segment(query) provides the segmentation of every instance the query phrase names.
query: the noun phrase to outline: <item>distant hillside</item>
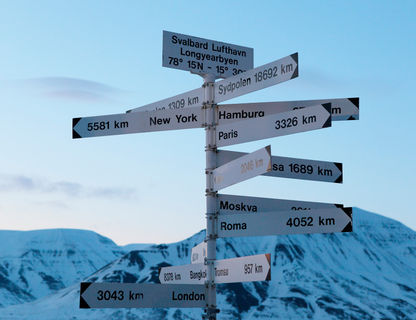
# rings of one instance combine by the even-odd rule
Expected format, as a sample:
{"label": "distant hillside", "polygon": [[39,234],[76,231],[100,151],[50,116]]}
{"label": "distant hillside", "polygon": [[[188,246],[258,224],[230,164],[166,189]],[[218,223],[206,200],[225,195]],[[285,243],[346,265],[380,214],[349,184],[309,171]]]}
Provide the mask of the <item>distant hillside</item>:
{"label": "distant hillside", "polygon": [[[218,318],[223,320],[248,319],[354,319],[358,320],[383,319],[415,319],[416,311],[416,232],[393,220],[355,208],[353,215],[354,233],[349,233],[218,239],[217,258],[222,259],[271,252],[272,258],[271,282],[218,285],[218,307],[222,310]],[[0,319],[5,320],[36,320],[69,319],[73,320],[114,319],[201,319],[201,309],[79,309],[79,284],[77,283],[42,299],[0,309]],[[95,235],[101,245],[87,251],[95,257],[115,255],[113,261],[105,266],[104,258],[101,268],[83,279],[83,281],[112,282],[158,282],[158,270],[159,266],[190,264],[190,249],[202,241],[205,235],[202,231],[192,237],[177,243],[151,246],[144,250],[132,251],[121,256],[112,242],[101,243],[99,236]],[[31,263],[42,264],[42,257],[31,254],[24,259],[27,265]],[[59,242],[55,251],[67,255],[67,249],[62,249],[61,245],[72,241]],[[70,276],[60,274],[48,274],[55,279],[62,277],[68,281]],[[75,272],[78,263],[68,273],[74,278],[81,273]],[[11,277],[11,285],[20,285],[18,277]],[[74,256],[87,257],[77,251],[82,246],[76,246]],[[27,293],[36,291],[28,285],[24,288]],[[23,295],[16,294],[23,301],[31,300]],[[45,260],[50,264],[52,253]],[[45,245],[39,241],[38,246],[43,249]],[[58,271],[64,274],[66,269],[62,268]],[[46,240],[47,236],[38,238]]]}
{"label": "distant hillside", "polygon": [[111,240],[91,231],[64,229],[49,229],[51,230],[28,231],[0,231],[0,306],[4,306],[31,301],[50,294],[78,282],[98,269],[120,257],[126,253]]}

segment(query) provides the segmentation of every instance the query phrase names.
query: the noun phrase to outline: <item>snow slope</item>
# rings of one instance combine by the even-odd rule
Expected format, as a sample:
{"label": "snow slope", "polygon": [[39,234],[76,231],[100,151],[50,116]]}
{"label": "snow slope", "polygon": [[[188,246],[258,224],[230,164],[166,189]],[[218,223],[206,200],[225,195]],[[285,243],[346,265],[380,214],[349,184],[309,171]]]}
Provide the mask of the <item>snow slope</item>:
{"label": "snow slope", "polygon": [[79,281],[98,269],[124,254],[125,252],[109,239],[90,231],[63,229],[53,229],[49,230],[29,231],[0,231],[0,305],[5,306],[34,300],[57,291]]}
{"label": "snow slope", "polygon": [[[218,239],[217,244],[217,258],[222,259],[262,253],[272,253],[272,280],[268,282],[241,283],[219,285],[217,292],[218,307],[222,310],[217,319],[317,319],[416,319],[416,232],[393,220],[358,209],[354,209],[354,233],[279,236]],[[79,309],[79,285],[75,284],[42,299],[0,309],[0,320],[29,320],[69,319],[73,320],[100,319],[201,319],[201,309]],[[192,237],[177,243],[152,246],[145,250],[132,251],[124,255],[87,277],[82,281],[133,282],[158,282],[158,267],[168,265],[190,264],[190,249],[204,239],[204,230]]]}

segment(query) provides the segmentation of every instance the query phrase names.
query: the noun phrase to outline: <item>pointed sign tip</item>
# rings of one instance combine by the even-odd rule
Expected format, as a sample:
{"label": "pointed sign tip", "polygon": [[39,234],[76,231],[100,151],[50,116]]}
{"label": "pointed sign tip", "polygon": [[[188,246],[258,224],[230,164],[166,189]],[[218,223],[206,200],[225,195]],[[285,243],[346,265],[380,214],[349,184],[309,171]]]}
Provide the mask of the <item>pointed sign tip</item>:
{"label": "pointed sign tip", "polygon": [[299,76],[298,61],[298,54],[297,52],[293,54],[292,53],[291,58],[296,62],[296,66],[294,71],[290,79],[291,79],[295,78]]}
{"label": "pointed sign tip", "polygon": [[89,309],[90,307],[83,297],[82,296],[83,294],[88,288],[92,283],[88,282],[82,282],[80,285],[80,303],[79,307],[82,309]]}
{"label": "pointed sign tip", "polygon": [[78,117],[79,118],[73,118],[72,121],[72,128],[74,128],[82,118]]}
{"label": "pointed sign tip", "polygon": [[82,138],[73,128],[72,133],[72,138],[75,139]]}
{"label": "pointed sign tip", "polygon": [[322,128],[331,127],[332,124],[331,117],[330,115],[324,124],[323,124]]}
{"label": "pointed sign tip", "polygon": [[334,162],[334,164],[341,173],[342,173],[343,164],[342,163]]}
{"label": "pointed sign tip", "polygon": [[358,108],[359,108],[359,97],[355,97],[353,98],[348,98],[348,100],[352,103]]}
{"label": "pointed sign tip", "polygon": [[342,174],[333,182],[336,183],[343,183],[343,175]]}
{"label": "pointed sign tip", "polygon": [[331,109],[332,105],[332,103],[323,103],[322,105],[326,110],[330,115],[332,113]]}
{"label": "pointed sign tip", "polygon": [[344,208],[343,209],[344,213],[352,220],[352,207],[346,207]]}
{"label": "pointed sign tip", "polygon": [[80,298],[80,303],[79,308],[82,309],[89,309],[91,308],[82,296]]}
{"label": "pointed sign tip", "polygon": [[268,273],[267,273],[265,281],[270,281],[271,279],[271,255],[272,254],[269,253],[265,254],[265,256],[267,260],[269,268]]}
{"label": "pointed sign tip", "polygon": [[353,232],[352,224],[350,221],[342,231],[343,233],[346,232]]}
{"label": "pointed sign tip", "polygon": [[353,232],[353,228],[352,221],[353,223],[352,211],[352,207],[346,207],[342,209],[344,212],[351,220],[345,227],[342,231],[343,232]]}
{"label": "pointed sign tip", "polygon": [[295,53],[290,55],[292,59],[296,62],[297,65],[298,63],[298,52]]}
{"label": "pointed sign tip", "polygon": [[80,285],[80,294],[82,295],[92,283],[93,282],[82,282]]}
{"label": "pointed sign tip", "polygon": [[332,125],[332,115],[331,108],[332,104],[330,103],[324,103],[320,105],[328,112],[328,118],[324,124],[323,124],[322,128],[331,127]]}
{"label": "pointed sign tip", "polygon": [[75,128],[75,127],[82,118],[73,118],[72,121],[72,137],[73,139],[80,138],[82,137],[76,132],[74,128]]}

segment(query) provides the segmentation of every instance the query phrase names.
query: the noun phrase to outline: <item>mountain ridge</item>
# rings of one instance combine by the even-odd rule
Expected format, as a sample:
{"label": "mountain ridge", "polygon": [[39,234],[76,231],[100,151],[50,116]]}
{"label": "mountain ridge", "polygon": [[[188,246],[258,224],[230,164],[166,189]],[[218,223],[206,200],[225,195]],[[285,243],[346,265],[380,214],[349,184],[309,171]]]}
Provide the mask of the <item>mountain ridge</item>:
{"label": "mountain ridge", "polygon": [[[403,319],[411,319],[416,312],[416,232],[396,221],[354,207],[354,233],[277,236],[218,239],[217,260],[261,253],[272,253],[272,280],[268,282],[241,283],[218,285],[218,305],[221,310],[219,319]],[[76,283],[32,302],[10,306],[0,309],[5,320],[30,319],[77,319],[200,319],[202,310],[198,309],[79,309],[79,284]],[[86,276],[82,281],[158,283],[158,267],[168,265],[190,264],[190,248],[204,240],[206,231],[202,230],[191,237],[177,243],[153,245],[143,250],[135,250],[123,254]]]}

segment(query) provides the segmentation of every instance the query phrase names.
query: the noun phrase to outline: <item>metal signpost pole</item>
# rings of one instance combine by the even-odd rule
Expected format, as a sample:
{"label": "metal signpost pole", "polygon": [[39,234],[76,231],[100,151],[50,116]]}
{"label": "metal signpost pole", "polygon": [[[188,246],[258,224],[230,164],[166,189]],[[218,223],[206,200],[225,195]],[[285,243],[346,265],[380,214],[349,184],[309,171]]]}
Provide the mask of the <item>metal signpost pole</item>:
{"label": "metal signpost pole", "polygon": [[212,173],[217,164],[216,157],[215,126],[214,84],[215,76],[210,74],[204,75],[204,83],[205,97],[204,104],[206,124],[206,144],[205,148],[206,156],[206,221],[207,219],[206,229],[207,255],[205,261],[207,268],[207,274],[206,287],[207,289],[206,304],[207,302],[206,311],[202,319],[215,320],[217,311],[216,302],[216,291],[215,282],[214,263],[216,259],[216,228],[217,206],[216,193],[213,188],[213,177]]}

